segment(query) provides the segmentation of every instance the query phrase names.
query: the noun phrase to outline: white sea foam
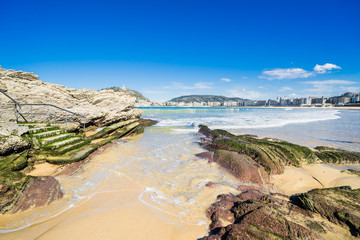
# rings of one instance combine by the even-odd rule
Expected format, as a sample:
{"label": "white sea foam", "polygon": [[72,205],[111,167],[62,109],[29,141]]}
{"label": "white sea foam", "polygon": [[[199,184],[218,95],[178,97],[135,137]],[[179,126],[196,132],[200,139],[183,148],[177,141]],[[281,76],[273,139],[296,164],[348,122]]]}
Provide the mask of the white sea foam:
{"label": "white sea foam", "polygon": [[[243,109],[235,108],[223,109],[221,110],[208,108],[210,109],[202,109],[199,111],[194,110],[185,112],[182,110],[181,112],[169,114],[167,110],[159,110],[158,114],[155,119],[160,122],[155,126],[164,127],[176,127],[172,130],[179,132],[195,132],[198,125],[203,124],[207,125],[211,128],[234,129],[268,128],[275,127],[279,127],[290,124],[305,123],[320,121],[337,119],[340,118],[338,110],[328,109],[294,109],[290,108],[278,109]],[[146,118],[146,110],[144,115]],[[171,109],[172,113],[175,110]]]}

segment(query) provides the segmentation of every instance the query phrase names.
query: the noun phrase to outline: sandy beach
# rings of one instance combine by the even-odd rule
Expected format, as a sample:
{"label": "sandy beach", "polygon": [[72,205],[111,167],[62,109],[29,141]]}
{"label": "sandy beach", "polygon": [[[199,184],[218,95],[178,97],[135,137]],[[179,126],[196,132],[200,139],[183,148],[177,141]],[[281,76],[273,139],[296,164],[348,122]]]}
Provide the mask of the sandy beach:
{"label": "sandy beach", "polygon": [[155,210],[145,205],[137,199],[142,190],[139,186],[132,185],[129,181],[129,189],[117,192],[113,192],[97,194],[90,199],[54,218],[44,222],[22,230],[2,235],[5,239],[108,239],[174,239],[178,240],[187,239],[195,239],[205,234],[206,230],[204,226],[200,226],[187,224],[178,221],[177,217]]}
{"label": "sandy beach", "polygon": [[306,192],[312,189],[317,188],[326,188],[342,186],[351,186],[353,189],[360,188],[360,177],[346,173],[340,171],[350,168],[355,169],[360,169],[360,165],[346,165],[315,164],[309,165],[299,168],[286,166],[283,174],[279,175],[273,175],[271,180],[274,185],[273,191],[288,195],[291,195]]}
{"label": "sandy beach", "polygon": [[[48,214],[52,209],[55,217],[49,219],[18,231],[1,234],[2,239],[94,239],[172,239],[177,240],[196,239],[206,234],[206,227],[208,223],[200,225],[188,224],[180,220],[175,212],[166,212],[156,208],[146,205],[146,202],[150,201],[150,196],[144,190],[145,186],[139,185],[124,174],[115,179],[109,180],[106,184],[101,186],[95,193],[74,206],[70,206],[70,209],[64,210],[62,214],[56,215],[59,210],[55,207],[59,202],[68,200],[68,198],[53,203],[48,207],[44,207],[37,209],[31,209],[21,213],[2,215],[0,217],[0,229],[6,227],[10,221],[15,222],[17,220],[29,218],[34,214],[45,210]],[[41,164],[31,174],[38,174],[49,173],[55,169],[47,164]],[[110,150],[103,154],[96,156],[92,161],[99,161],[110,160],[114,157]],[[141,200],[139,196],[143,196]]]}

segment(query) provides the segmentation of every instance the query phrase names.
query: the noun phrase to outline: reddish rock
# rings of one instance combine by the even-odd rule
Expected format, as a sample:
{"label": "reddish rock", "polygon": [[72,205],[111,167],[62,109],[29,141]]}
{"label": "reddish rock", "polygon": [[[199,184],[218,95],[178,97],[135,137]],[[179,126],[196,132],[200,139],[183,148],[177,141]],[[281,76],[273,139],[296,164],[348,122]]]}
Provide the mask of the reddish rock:
{"label": "reddish rock", "polygon": [[244,192],[238,195],[238,197],[242,199],[244,201],[251,199],[259,199],[264,196],[264,193],[254,189],[250,189],[250,190]]}
{"label": "reddish rock", "polygon": [[[280,199],[275,196],[261,192],[257,190],[250,189],[236,196],[229,194],[219,196],[220,201],[213,204],[206,213],[210,214],[211,223],[209,227],[210,231],[209,236],[202,239],[274,239],[274,235],[280,239],[321,239],[319,232],[324,233],[325,231],[321,226],[321,221],[314,224],[320,227],[315,230],[307,226],[300,225],[298,222],[299,219],[314,223],[314,220],[310,214],[303,213],[298,207],[286,200]],[[234,200],[233,203],[230,199]]]}
{"label": "reddish rock", "polygon": [[212,222],[209,227],[210,230],[213,230],[217,228],[225,227],[235,222],[235,218],[233,213],[229,210],[219,209],[214,212],[211,217]]}
{"label": "reddish rock", "polygon": [[210,162],[213,162],[214,160],[214,152],[203,152],[201,153],[195,155],[195,156],[205,159],[206,159]]}
{"label": "reddish rock", "polygon": [[56,200],[62,198],[63,194],[60,189],[60,185],[55,178],[50,176],[44,177],[39,177],[31,179],[25,188],[22,194],[11,211],[14,213],[19,211],[23,211],[31,207],[37,207],[47,205]]}
{"label": "reddish rock", "polygon": [[249,182],[259,184],[266,184],[268,181],[268,174],[260,167],[255,163],[249,157],[239,153],[231,151],[223,150],[218,150],[215,155],[214,161],[226,169],[241,181],[245,182]]}
{"label": "reddish rock", "polygon": [[206,213],[206,214],[210,219],[211,217],[215,211],[224,210],[229,210],[234,206],[234,202],[225,200],[221,200],[217,202],[216,202],[209,207]]}
{"label": "reddish rock", "polygon": [[211,188],[213,188],[217,186],[217,184],[213,182],[209,182],[204,186]]}
{"label": "reddish rock", "polygon": [[242,192],[245,192],[249,190],[256,190],[266,193],[264,192],[268,192],[264,186],[265,185],[254,184],[252,185],[241,185],[236,188]]}

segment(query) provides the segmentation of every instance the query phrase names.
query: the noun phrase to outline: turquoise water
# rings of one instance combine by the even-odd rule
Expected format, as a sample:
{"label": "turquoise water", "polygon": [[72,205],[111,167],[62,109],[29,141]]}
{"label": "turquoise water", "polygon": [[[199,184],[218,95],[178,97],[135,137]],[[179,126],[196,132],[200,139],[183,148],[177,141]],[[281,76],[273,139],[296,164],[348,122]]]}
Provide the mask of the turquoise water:
{"label": "turquoise water", "polygon": [[321,109],[305,108],[187,108],[165,107],[151,107],[149,108],[140,108],[144,110],[143,117],[158,120],[157,127],[169,128],[173,131],[186,132],[196,132],[199,124],[204,124],[214,129],[216,128],[225,129],[234,133],[242,133],[255,134],[261,137],[272,137],[311,147],[322,146],[326,146],[355,151],[360,151],[360,111],[356,110]]}

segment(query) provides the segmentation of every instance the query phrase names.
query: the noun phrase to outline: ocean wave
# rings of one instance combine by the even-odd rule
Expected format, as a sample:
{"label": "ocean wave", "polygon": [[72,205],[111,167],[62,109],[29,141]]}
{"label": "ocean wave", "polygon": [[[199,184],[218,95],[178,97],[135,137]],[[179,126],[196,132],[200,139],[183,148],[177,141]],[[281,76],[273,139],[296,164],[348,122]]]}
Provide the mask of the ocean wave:
{"label": "ocean wave", "polygon": [[207,125],[211,128],[234,129],[268,128],[273,127],[279,127],[290,124],[297,124],[314,122],[319,121],[332,120],[340,118],[338,110],[326,109],[323,110],[319,109],[293,109],[291,110],[287,108],[283,109],[234,109],[237,111],[230,111],[230,109],[224,109],[220,113],[217,108],[215,111],[210,111],[211,109],[206,112],[183,113],[175,113],[170,115],[159,113],[154,119],[160,122],[155,126],[162,127],[174,127],[174,131],[183,132],[193,132],[196,127],[201,124]]}

